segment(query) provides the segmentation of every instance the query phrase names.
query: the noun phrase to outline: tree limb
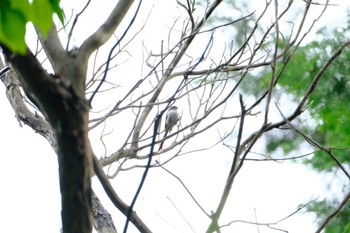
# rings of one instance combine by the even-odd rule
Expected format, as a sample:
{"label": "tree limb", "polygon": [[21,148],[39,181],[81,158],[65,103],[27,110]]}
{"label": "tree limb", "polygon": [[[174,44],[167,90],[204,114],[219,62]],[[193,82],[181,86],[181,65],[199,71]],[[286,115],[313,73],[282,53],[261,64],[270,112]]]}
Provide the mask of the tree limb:
{"label": "tree limb", "polygon": [[135,0],[120,0],[115,7],[107,19],[100,27],[97,31],[84,41],[80,48],[83,52],[89,55],[94,51],[104,44],[113,34],[121,22],[124,18],[126,14],[129,10],[134,1]]}
{"label": "tree limb", "polygon": [[347,203],[350,199],[350,191],[344,198],[340,204],[327,216],[323,222],[315,232],[316,233],[320,233],[327,225],[342,209]]}
{"label": "tree limb", "polygon": [[129,206],[124,203],[115,192],[107,177],[102,168],[98,160],[94,154],[93,158],[94,170],[104,189],[106,193],[112,202],[125,216],[130,215],[129,219],[141,233],[151,233],[151,231],[143,222],[134,211],[130,210]]}
{"label": "tree limb", "polygon": [[67,53],[63,47],[61,42],[58,36],[57,27],[53,24],[48,34],[45,38],[43,38],[38,30],[37,31],[38,36],[40,40],[44,50],[52,66],[54,71],[57,75],[61,73],[63,69],[64,71],[65,62],[64,62],[67,58]]}

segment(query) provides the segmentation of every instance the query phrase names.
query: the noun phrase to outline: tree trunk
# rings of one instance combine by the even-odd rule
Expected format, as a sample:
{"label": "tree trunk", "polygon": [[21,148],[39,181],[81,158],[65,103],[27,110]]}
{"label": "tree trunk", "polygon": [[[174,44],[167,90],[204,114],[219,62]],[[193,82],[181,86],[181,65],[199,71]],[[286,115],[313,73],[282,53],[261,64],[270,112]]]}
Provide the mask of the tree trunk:
{"label": "tree trunk", "polygon": [[91,149],[89,148],[88,129],[87,130],[88,115],[87,111],[78,106],[73,106],[78,103],[74,103],[66,110],[67,117],[62,119],[60,128],[55,130],[58,144],[60,187],[62,198],[62,220],[64,233],[92,232],[92,221],[91,214],[91,172],[90,168],[92,163],[91,158]]}
{"label": "tree trunk", "polygon": [[89,105],[84,97],[83,88],[79,91],[75,83],[85,79],[84,75],[86,71],[80,70],[82,66],[73,66],[78,63],[79,57],[71,57],[72,61],[66,60],[71,63],[71,67],[76,67],[76,70],[68,70],[65,74],[65,80],[72,80],[72,83],[68,83],[63,80],[56,79],[47,73],[32,53],[28,50],[25,56],[18,55],[13,53],[5,47],[2,47],[6,57],[18,75],[21,84],[26,93],[29,93],[53,128],[57,143],[59,167],[60,187],[62,199],[62,225],[64,233],[90,233],[92,229],[91,188],[92,156],[92,152],[88,134]]}

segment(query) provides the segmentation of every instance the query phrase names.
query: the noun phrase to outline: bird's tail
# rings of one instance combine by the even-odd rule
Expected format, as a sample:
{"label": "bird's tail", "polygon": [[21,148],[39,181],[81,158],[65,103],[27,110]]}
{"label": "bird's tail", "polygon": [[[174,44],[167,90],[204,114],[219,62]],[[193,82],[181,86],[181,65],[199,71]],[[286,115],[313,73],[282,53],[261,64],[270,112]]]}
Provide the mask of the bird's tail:
{"label": "bird's tail", "polygon": [[161,151],[166,137],[169,131],[170,130],[166,130],[164,134],[163,138],[160,144],[158,151],[159,153]]}

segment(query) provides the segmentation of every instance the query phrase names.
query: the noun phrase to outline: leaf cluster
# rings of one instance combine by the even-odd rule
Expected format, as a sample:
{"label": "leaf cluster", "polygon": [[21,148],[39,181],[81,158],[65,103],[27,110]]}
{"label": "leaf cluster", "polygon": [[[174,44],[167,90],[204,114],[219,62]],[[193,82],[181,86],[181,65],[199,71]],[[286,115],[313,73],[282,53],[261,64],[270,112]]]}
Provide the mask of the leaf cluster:
{"label": "leaf cluster", "polygon": [[35,0],[31,1],[25,0],[0,0],[0,43],[4,44],[13,51],[22,54],[24,54],[26,50],[25,38],[26,26],[27,22],[32,22],[40,31],[44,37],[50,29],[53,22],[52,15],[55,12],[62,23],[63,23],[64,19],[63,12],[59,5],[59,0]]}

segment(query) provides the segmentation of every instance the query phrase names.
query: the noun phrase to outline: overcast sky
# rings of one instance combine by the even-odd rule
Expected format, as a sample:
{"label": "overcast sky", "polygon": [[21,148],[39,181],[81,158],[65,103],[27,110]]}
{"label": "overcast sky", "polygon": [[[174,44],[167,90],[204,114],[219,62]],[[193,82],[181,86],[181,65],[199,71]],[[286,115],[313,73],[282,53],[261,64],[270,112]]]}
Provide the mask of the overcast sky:
{"label": "overcast sky", "polygon": [[[61,226],[60,211],[60,199],[58,175],[58,166],[56,156],[46,141],[26,126],[21,127],[14,114],[6,98],[4,86],[0,84],[0,104],[1,108],[0,135],[1,149],[0,178],[1,189],[0,196],[2,231],[7,233],[28,232],[44,233],[49,232],[59,232]],[[299,205],[304,204],[314,198],[323,197],[326,189],[325,176],[317,174],[299,164],[264,162],[247,162],[234,183],[231,201],[227,205],[222,222],[238,219],[263,222],[275,222],[287,216],[297,209]],[[204,232],[209,222],[200,212],[178,181],[170,177],[161,169],[152,169],[147,180],[138,202],[135,208],[150,228],[160,230],[154,232],[192,232],[192,226],[198,232]],[[222,147],[198,155],[188,156],[182,160],[176,160],[167,167],[181,177],[189,188],[208,211],[215,207],[222,190],[223,184],[232,154],[226,149]],[[116,186],[119,193],[129,204],[133,194],[137,187],[142,170],[121,173],[112,183]],[[313,214],[299,214],[281,223],[277,226],[292,233],[314,232],[315,228],[313,224],[314,218]],[[94,177],[93,182],[95,190],[105,206],[111,214],[119,231],[125,220],[107,198]],[[323,20],[322,24],[331,20],[334,25],[344,19],[349,10],[344,5],[329,12]],[[257,232],[257,226],[241,223],[236,223],[234,228],[230,228],[229,232],[236,228],[239,232]],[[162,7],[155,8],[155,12],[159,14],[167,14],[165,9],[175,1],[154,1]],[[86,32],[81,28],[77,30],[81,38],[77,37],[75,43],[79,44],[79,39],[84,38],[92,32]],[[91,19],[91,28],[98,24],[106,14],[101,10],[101,19]],[[262,226],[259,229],[261,233],[277,232]],[[216,170],[212,169],[213,154],[222,155],[215,158]],[[192,165],[200,161],[200,165],[194,170]],[[213,188],[203,188],[203,181]],[[191,226],[182,218],[181,214],[185,215]],[[113,5],[115,1],[106,1],[106,4]],[[68,5],[78,1],[64,1]],[[132,226],[129,232],[137,232]],[[193,217],[186,213],[197,213]],[[145,7],[149,9],[149,4],[145,2]],[[203,199],[203,191],[208,199]],[[96,8],[91,8],[96,12]]]}

